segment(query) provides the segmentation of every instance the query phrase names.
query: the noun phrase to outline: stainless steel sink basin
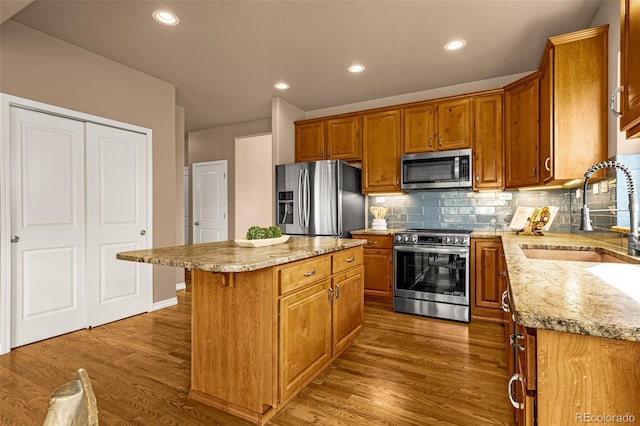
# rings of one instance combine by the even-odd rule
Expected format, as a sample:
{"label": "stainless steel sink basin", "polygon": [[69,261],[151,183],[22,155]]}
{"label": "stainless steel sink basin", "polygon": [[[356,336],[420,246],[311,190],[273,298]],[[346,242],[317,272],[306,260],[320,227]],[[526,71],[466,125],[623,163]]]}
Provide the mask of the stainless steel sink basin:
{"label": "stainless steel sink basin", "polygon": [[598,247],[585,247],[579,248],[568,246],[565,247],[545,248],[521,246],[521,249],[527,258],[534,259],[562,261],[581,261],[588,262],[640,264],[640,260],[633,259],[606,249]]}

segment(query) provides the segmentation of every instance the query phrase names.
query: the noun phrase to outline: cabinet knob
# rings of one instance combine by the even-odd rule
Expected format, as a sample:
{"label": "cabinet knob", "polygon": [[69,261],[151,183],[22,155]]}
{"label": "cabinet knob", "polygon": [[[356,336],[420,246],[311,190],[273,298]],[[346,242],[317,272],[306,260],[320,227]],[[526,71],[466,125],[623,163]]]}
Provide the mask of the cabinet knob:
{"label": "cabinet knob", "polygon": [[500,271],[500,275],[504,277],[506,276],[506,271]]}

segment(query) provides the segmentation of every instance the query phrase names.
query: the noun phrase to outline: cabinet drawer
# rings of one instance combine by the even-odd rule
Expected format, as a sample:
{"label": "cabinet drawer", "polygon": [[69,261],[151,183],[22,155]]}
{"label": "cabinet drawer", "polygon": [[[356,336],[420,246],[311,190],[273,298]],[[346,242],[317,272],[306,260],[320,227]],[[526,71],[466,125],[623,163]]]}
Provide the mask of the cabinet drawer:
{"label": "cabinet drawer", "polygon": [[354,267],[363,264],[363,249],[361,247],[340,251],[332,255],[332,270],[334,274]]}
{"label": "cabinet drawer", "polygon": [[318,257],[294,263],[290,266],[283,268],[279,270],[279,284],[280,294],[284,294],[330,276],[331,274],[331,257],[328,255]]}
{"label": "cabinet drawer", "polygon": [[359,234],[353,234],[351,238],[358,239],[362,239],[367,240],[367,244],[363,245],[365,249],[376,249],[393,248],[393,239],[392,235],[381,235]]}

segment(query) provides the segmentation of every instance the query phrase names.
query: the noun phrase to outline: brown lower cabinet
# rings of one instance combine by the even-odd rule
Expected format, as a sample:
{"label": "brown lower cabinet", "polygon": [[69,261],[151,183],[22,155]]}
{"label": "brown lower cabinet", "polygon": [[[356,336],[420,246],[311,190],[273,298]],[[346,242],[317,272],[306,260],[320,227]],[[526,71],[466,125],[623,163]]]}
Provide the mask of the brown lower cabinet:
{"label": "brown lower cabinet", "polygon": [[640,419],[640,395],[637,391],[640,386],[640,370],[636,367],[640,361],[640,343],[631,341],[525,327],[514,320],[510,312],[505,312],[505,344],[507,351],[507,365],[509,373],[508,394],[514,409],[515,424],[519,426],[550,426],[589,423],[601,424],[618,423],[634,423]]}
{"label": "brown lower cabinet", "polygon": [[364,295],[389,297],[393,297],[393,235],[373,235],[365,233],[359,234],[352,234],[352,238],[368,240],[364,247]]}
{"label": "brown lower cabinet", "polygon": [[361,246],[259,270],[235,273],[215,273],[194,269],[192,288],[192,377],[190,397],[257,424],[264,424],[350,345],[363,328],[364,319],[363,272],[363,250]]}
{"label": "brown lower cabinet", "polygon": [[471,292],[472,302],[471,311],[472,319],[478,319],[503,323],[502,298],[503,293],[506,288],[506,268],[501,239],[497,238],[471,238]]}

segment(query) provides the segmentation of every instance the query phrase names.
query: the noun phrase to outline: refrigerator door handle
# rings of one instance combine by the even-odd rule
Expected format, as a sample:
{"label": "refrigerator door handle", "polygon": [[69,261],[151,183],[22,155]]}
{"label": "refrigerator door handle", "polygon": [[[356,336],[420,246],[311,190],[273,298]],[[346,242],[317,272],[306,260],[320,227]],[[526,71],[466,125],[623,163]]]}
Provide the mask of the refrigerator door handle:
{"label": "refrigerator door handle", "polygon": [[299,169],[298,184],[298,206],[297,208],[300,227],[304,228],[303,217],[303,193],[302,195],[303,187],[303,169]]}
{"label": "refrigerator door handle", "polygon": [[307,229],[309,225],[310,211],[310,187],[309,174],[308,169],[305,169],[304,178],[305,179],[304,184],[304,189],[305,187],[304,194],[305,201],[304,214],[304,225]]}

